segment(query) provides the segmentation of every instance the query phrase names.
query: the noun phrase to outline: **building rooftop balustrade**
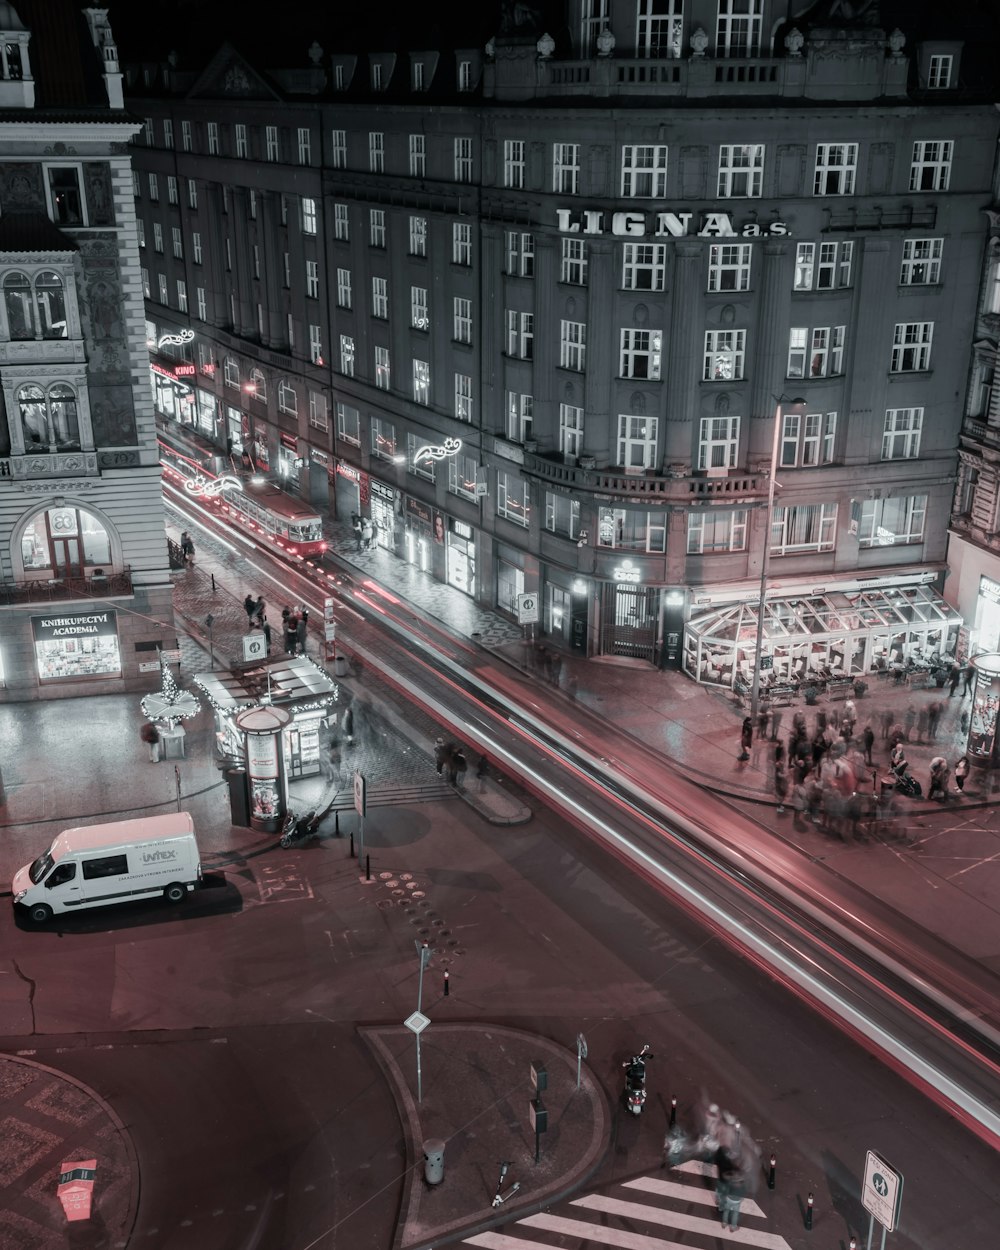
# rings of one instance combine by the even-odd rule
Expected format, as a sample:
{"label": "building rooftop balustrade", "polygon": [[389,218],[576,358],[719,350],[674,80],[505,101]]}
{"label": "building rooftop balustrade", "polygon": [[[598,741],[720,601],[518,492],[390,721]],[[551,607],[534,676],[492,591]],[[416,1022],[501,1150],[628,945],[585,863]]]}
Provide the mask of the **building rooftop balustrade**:
{"label": "building rooftop balustrade", "polygon": [[130,568],[120,572],[79,577],[66,577],[38,580],[0,581],[0,607],[22,607],[26,605],[75,600],[92,601],[133,594],[133,586]]}
{"label": "building rooftop balustrade", "polygon": [[653,499],[669,503],[696,502],[703,500],[731,499],[752,501],[763,497],[767,490],[767,475],[732,470],[727,476],[684,475],[676,476],[652,471],[629,473],[618,467],[599,469],[567,464],[561,459],[551,459],[541,454],[525,453],[524,470],[527,475],[581,492]]}
{"label": "building rooftop balustrade", "polygon": [[961,429],[961,438],[971,440],[980,445],[983,449],[1000,450],[1000,426],[992,424],[981,417],[967,417],[963,422]]}

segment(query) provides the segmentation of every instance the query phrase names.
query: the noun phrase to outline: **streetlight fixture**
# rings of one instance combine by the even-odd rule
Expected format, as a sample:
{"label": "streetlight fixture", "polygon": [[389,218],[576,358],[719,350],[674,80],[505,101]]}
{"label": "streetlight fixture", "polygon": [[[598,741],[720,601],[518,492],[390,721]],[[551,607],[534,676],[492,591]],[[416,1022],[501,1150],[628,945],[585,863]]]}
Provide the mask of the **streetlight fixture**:
{"label": "streetlight fixture", "polygon": [[773,520],[777,466],[785,405],[789,408],[803,408],[807,401],[802,398],[788,399],[783,395],[777,399],[773,423],[773,434],[768,489],[758,605],[756,635],[751,694],[750,716],[756,727],[759,709],[761,669],[767,585],[770,562],[771,535]]}

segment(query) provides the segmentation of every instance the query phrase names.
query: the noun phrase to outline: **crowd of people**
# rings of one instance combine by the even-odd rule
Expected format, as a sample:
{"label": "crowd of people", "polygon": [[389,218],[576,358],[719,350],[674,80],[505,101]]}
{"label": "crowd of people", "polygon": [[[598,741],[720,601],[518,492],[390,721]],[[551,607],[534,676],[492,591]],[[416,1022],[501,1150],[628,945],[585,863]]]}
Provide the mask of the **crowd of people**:
{"label": "crowd of people", "polygon": [[[286,605],[281,611],[283,649],[287,655],[306,654],[306,646],[309,612],[305,605],[292,608]],[[250,629],[258,628],[263,631],[268,652],[271,647],[271,627],[267,617],[265,601],[263,597],[256,598],[249,592],[243,602]]]}

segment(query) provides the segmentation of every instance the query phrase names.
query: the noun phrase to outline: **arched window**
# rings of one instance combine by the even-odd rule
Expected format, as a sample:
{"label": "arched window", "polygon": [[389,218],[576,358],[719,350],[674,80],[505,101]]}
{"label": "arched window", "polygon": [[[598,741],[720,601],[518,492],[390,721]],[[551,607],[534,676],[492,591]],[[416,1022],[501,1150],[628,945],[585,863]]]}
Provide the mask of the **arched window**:
{"label": "arched window", "polygon": [[40,271],[35,278],[35,303],[41,337],[47,339],[67,337],[67,322],[63,280],[55,271]]}
{"label": "arched window", "polygon": [[11,340],[33,339],[35,335],[31,306],[31,284],[26,274],[16,271],[7,274],[4,279],[4,296],[9,331]]}
{"label": "arched window", "polygon": [[107,569],[111,562],[111,545],[108,533],[98,518],[86,511],[72,506],[57,506],[37,513],[28,523],[21,540],[22,563],[26,574],[45,572],[62,576],[83,576],[88,569],[96,567]]}
{"label": "arched window", "polygon": [[267,385],[264,372],[257,368],[253,368],[250,373],[250,385],[249,390],[251,397],[263,403],[267,403]]}
{"label": "arched window", "polygon": [[21,427],[26,451],[58,451],[79,450],[81,446],[76,395],[72,388],[62,382],[50,385],[47,393],[35,384],[25,384],[17,390],[17,397],[21,420]]}

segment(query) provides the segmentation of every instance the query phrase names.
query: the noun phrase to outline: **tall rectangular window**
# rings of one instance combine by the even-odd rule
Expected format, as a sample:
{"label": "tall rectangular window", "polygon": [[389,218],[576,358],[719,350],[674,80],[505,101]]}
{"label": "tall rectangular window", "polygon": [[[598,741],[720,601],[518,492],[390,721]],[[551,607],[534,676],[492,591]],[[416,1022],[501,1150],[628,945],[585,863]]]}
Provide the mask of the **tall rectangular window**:
{"label": "tall rectangular window", "polygon": [[260,246],[256,243],[252,245],[252,262],[254,278],[259,280],[261,275],[260,252]]}
{"label": "tall rectangular window", "polygon": [[621,330],[620,376],[624,378],[659,380],[661,375],[662,349],[662,332],[658,330],[625,328]]}
{"label": "tall rectangular window", "polygon": [[717,192],[720,198],[756,198],[761,195],[765,150],[764,145],[758,144],[720,145]]}
{"label": "tall rectangular window", "polygon": [[577,457],[582,453],[584,428],[584,408],[560,402],[559,415],[559,430],[560,450],[564,456]]}
{"label": "tall rectangular window", "polygon": [[198,195],[197,182],[192,179],[187,179],[188,202],[189,208],[193,210],[198,210]]}
{"label": "tall rectangular window", "polygon": [[372,454],[379,458],[391,460],[395,458],[396,452],[396,440],[394,424],[382,418],[372,417],[371,422],[371,448]]}
{"label": "tall rectangular window", "polygon": [[266,158],[268,162],[275,162],[280,161],[279,135],[277,126],[270,125],[265,127],[265,136]]}
{"label": "tall rectangular window", "polygon": [[426,406],[430,404],[430,366],[428,362],[413,358],[412,365],[413,372],[412,379],[413,397],[414,401]]}
{"label": "tall rectangular window", "polygon": [[425,90],[425,66],[423,61],[416,61],[412,63],[411,72],[411,84],[412,90],[416,92]]}
{"label": "tall rectangular window", "polygon": [[560,367],[566,368],[583,372],[586,365],[586,323],[566,320],[560,320]]}
{"label": "tall rectangular window", "polygon": [[249,188],[247,194],[248,215],[251,220],[257,220],[257,193],[255,189]]}
{"label": "tall rectangular window", "polygon": [[328,431],[329,427],[327,398],[323,394],[309,390],[309,426],[324,432]]}
{"label": "tall rectangular window", "polygon": [[427,221],[426,217],[410,215],[409,220],[409,252],[411,256],[427,257]]}
{"label": "tall rectangular window", "polygon": [[635,470],[645,470],[655,467],[657,452],[658,418],[636,415],[618,414],[617,463],[623,468]]}
{"label": "tall rectangular window", "polygon": [[332,168],[337,169],[347,169],[347,142],[345,129],[332,129]]}
{"label": "tall rectangular window", "polygon": [[709,292],[734,291],[744,291],[749,289],[752,244],[714,244],[710,246],[708,288]]}
{"label": "tall rectangular window", "polygon": [[927,503],[927,494],[861,500],[858,539],[861,548],[923,542]]}
{"label": "tall rectangular window", "polygon": [[168,285],[166,276],[160,272],[158,275],[158,288],[159,302],[164,305],[168,305],[169,301],[168,296]]}
{"label": "tall rectangular window", "polygon": [[334,230],[335,240],[349,242],[349,216],[348,205],[343,203],[334,203]]}
{"label": "tall rectangular window", "polygon": [[471,266],[472,260],[472,225],[465,223],[453,223],[452,256],[452,262],[458,265]]}
{"label": "tall rectangular window", "polygon": [[514,471],[497,470],[497,514],[526,528],[530,521],[529,484]]}
{"label": "tall rectangular window", "polygon": [[597,50],[597,39],[609,23],[609,0],[582,0],[580,8],[580,56],[586,59],[593,57]]}
{"label": "tall rectangular window", "polygon": [[506,231],[506,272],[510,276],[532,277],[534,273],[534,237],[531,233],[520,231]]}
{"label": "tall rectangular window", "polygon": [[182,150],[188,152],[192,151],[193,147],[192,132],[192,128],[190,120],[181,120],[181,136]]}
{"label": "tall rectangular window", "polygon": [[800,414],[782,411],[779,452],[779,466],[784,467],[813,467],[833,462],[836,425],[836,412]]}
{"label": "tall rectangular window", "polygon": [[523,443],[532,437],[533,419],[533,395],[511,391],[505,391],[505,434],[508,439],[517,443]]}
{"label": "tall rectangular window", "polygon": [[471,422],[473,413],[472,376],[455,372],[454,377],[454,414],[457,419]]}
{"label": "tall rectangular window", "polygon": [[819,196],[849,196],[854,194],[858,149],[858,143],[822,143],[817,145],[813,194]]}
{"label": "tall rectangular window", "polygon": [[931,348],[933,333],[933,322],[921,322],[919,323],[897,323],[894,328],[893,345],[890,368],[893,373],[926,370],[930,368]]}
{"label": "tall rectangular window", "polygon": [[167,181],[168,203],[175,205],[179,203],[178,188],[178,181],[176,176],[172,175],[167,175]]}
{"label": "tall rectangular window", "polygon": [[666,182],[668,149],[666,145],[623,145],[622,150],[621,173],[621,195],[627,198],[663,198],[666,194]]}
{"label": "tall rectangular window", "polygon": [[666,261],[666,244],[624,243],[623,248],[623,270],[622,285],[625,290],[663,291],[665,287]]}
{"label": "tall rectangular window", "polygon": [[355,370],[355,345],[353,337],[341,334],[339,340],[339,370],[343,375],[353,377]]}
{"label": "tall rectangular window", "polygon": [[886,409],[882,448],[882,460],[890,460],[918,457],[924,411],[922,407],[909,408]]}
{"label": "tall rectangular window", "polygon": [[217,122],[209,121],[207,126],[208,154],[217,155],[220,153],[219,139],[219,130]]}
{"label": "tall rectangular window", "polygon": [[173,149],[174,143],[173,124],[172,120],[168,118],[164,118],[162,123],[163,129],[163,137],[164,147]]}
{"label": "tall rectangular window", "polygon": [[927,84],[928,89],[935,90],[946,89],[951,86],[953,56],[946,54],[935,54],[930,56]]}
{"label": "tall rectangular window", "polygon": [[426,174],[426,157],[425,136],[421,134],[410,134],[408,142],[409,156],[409,173],[411,177],[424,178]]}
{"label": "tall rectangular window", "polygon": [[177,306],[179,310],[186,313],[188,310],[188,300],[186,282],[178,278],[176,282],[177,292]]}
{"label": "tall rectangular window", "polygon": [[315,235],[317,232],[317,214],[316,201],[308,197],[303,197],[301,201],[301,212],[302,230],[304,234]]}
{"label": "tall rectangular window", "polygon": [[936,284],[940,281],[941,260],[943,251],[943,238],[930,238],[928,239],[904,239],[902,261],[900,276],[900,285],[913,285]]}
{"label": "tall rectangular window", "polygon": [[552,189],[555,193],[576,195],[579,191],[579,157],[580,145],[575,143],[552,143],[552,168],[553,172]]}
{"label": "tall rectangular window", "polygon": [[368,136],[369,158],[369,173],[384,173],[384,132],[369,132]]}
{"label": "tall rectangular window", "polygon": [[151,299],[151,287],[149,269],[142,266],[140,271],[143,294],[146,299]]}
{"label": "tall rectangular window", "polygon": [[336,431],[338,440],[360,446],[361,437],[360,426],[360,415],[357,408],[339,401],[336,404]]}
{"label": "tall rectangular window", "polygon": [[560,274],[560,282],[577,285],[586,285],[587,279],[587,262],[586,241],[581,239],[563,237],[561,241]]}
{"label": "tall rectangular window", "polygon": [[308,326],[309,348],[309,357],[312,363],[316,365],[323,365],[322,326],[311,322]]}
{"label": "tall rectangular window", "polygon": [[656,59],[668,58],[678,59],[682,56],[683,0],[638,0],[637,40],[636,55],[641,58]]}
{"label": "tall rectangular window", "polygon": [[204,287],[196,287],[197,316],[202,321],[207,321],[207,306],[206,293]]}
{"label": "tall rectangular window", "polygon": [[383,319],[388,319],[388,283],[386,277],[372,276],[372,317]]}
{"label": "tall rectangular window", "polygon": [[770,539],[772,555],[796,554],[800,552],[833,550],[837,515],[837,503],[822,503],[774,508]]}
{"label": "tall rectangular window", "polygon": [[163,230],[161,222],[153,222],[153,240],[154,250],[159,253],[162,253],[164,249],[163,238]]}
{"label": "tall rectangular window", "polygon": [[741,58],[756,57],[760,55],[761,41],[762,0],[718,0],[718,8],[715,56],[719,58]]}
{"label": "tall rectangular window", "polygon": [[311,137],[309,128],[303,127],[298,127],[297,132],[298,163],[301,165],[309,165],[311,162]]}
{"label": "tall rectangular window", "polygon": [[158,202],[159,196],[158,175],[154,172],[149,172],[148,176],[149,194],[150,201]]}
{"label": "tall rectangular window", "polygon": [[319,263],[315,260],[306,260],[306,296],[312,298],[318,298],[319,294]]}
{"label": "tall rectangular window", "polygon": [[854,242],[850,241],[832,241],[819,244],[802,242],[796,245],[796,258],[794,270],[793,289],[799,291],[836,289],[851,286]]}
{"label": "tall rectangular window", "polygon": [[506,311],[506,351],[508,356],[529,360],[533,359],[533,314],[511,310]]}
{"label": "tall rectangular window", "polygon": [[371,247],[385,248],[386,242],[385,211],[381,209],[370,209],[370,229],[369,242]]}
{"label": "tall rectangular window", "polygon": [[503,184],[505,188],[523,189],[525,182],[525,140],[504,140],[503,170]]}
{"label": "tall rectangular window", "polygon": [[715,469],[728,469],[736,466],[739,450],[740,416],[720,416],[700,419],[700,429],[698,455],[698,469],[704,471]]}
{"label": "tall rectangular window", "polygon": [[383,76],[381,63],[376,62],[371,65],[371,82],[372,90],[376,92],[383,90]]}
{"label": "tall rectangular window", "polygon": [[933,191],[948,191],[953,153],[953,142],[941,140],[914,142],[909,184],[910,192]]}
{"label": "tall rectangular window", "polygon": [[461,92],[468,92],[471,88],[471,62],[467,60],[461,60],[458,66],[458,90]]}
{"label": "tall rectangular window", "polygon": [[183,250],[182,233],[180,227],[171,227],[172,245],[172,250],[174,258],[179,259],[183,259]]}
{"label": "tall rectangular window", "polygon": [[454,297],[453,304],[453,337],[455,341],[468,344],[472,342],[472,308],[471,299],[460,297]]}
{"label": "tall rectangular window", "polygon": [[389,349],[384,347],[376,346],[374,350],[375,366],[375,378],[376,386],[380,389],[389,390],[391,385],[391,370]]}
{"label": "tall rectangular window", "polygon": [[339,307],[346,309],[352,309],[352,277],[350,269],[337,267],[337,303]]}
{"label": "tall rectangular window", "polygon": [[745,362],[746,329],[706,331],[703,373],[703,381],[730,381],[743,379]]}
{"label": "tall rectangular window", "polygon": [[236,123],[234,127],[236,156],[245,159],[248,155],[248,149],[247,128],[245,124],[241,123]]}
{"label": "tall rectangular window", "polygon": [[738,509],[721,511],[715,508],[704,508],[688,513],[687,554],[709,554],[715,552],[740,551],[746,549],[747,519],[747,509]]}
{"label": "tall rectangular window", "polygon": [[460,137],[454,139],[454,180],[459,183],[471,183],[473,179],[473,141],[471,137]]}

